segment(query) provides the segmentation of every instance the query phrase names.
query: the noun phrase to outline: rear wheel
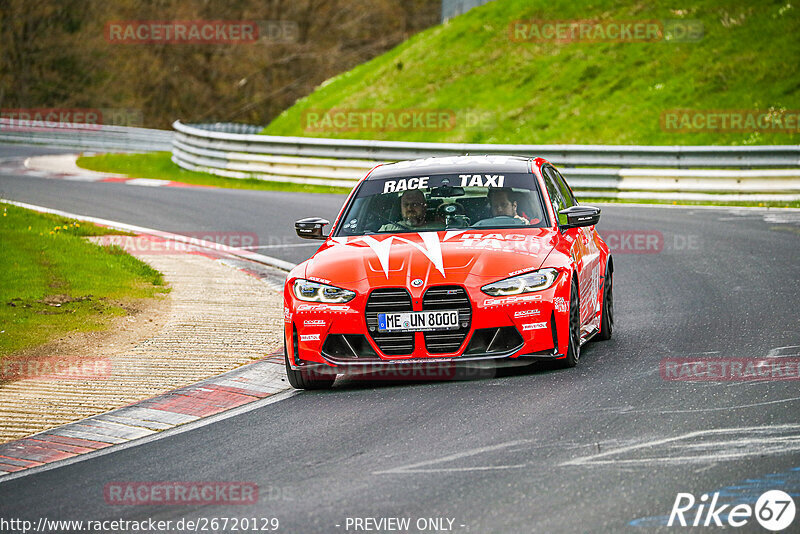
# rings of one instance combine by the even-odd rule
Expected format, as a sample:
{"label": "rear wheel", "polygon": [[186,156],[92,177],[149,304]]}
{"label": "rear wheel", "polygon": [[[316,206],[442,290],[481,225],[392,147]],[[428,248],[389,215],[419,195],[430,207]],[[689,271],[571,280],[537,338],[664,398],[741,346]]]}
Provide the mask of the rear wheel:
{"label": "rear wheel", "polygon": [[604,290],[601,317],[601,327],[600,332],[596,335],[596,339],[601,340],[607,340],[612,337],[614,322],[613,284],[613,271],[607,268],[604,286]]}
{"label": "rear wheel", "polygon": [[[326,389],[331,387],[335,381],[336,375],[331,373],[324,373],[311,369],[305,369],[293,370],[290,365],[285,340],[284,343],[284,351],[286,372],[288,380],[291,386],[297,389]],[[293,333],[293,341],[295,361],[297,361],[298,351],[297,334],[296,329]]]}
{"label": "rear wheel", "polygon": [[580,358],[580,302],[577,283],[573,280],[571,287],[570,294],[569,321],[569,338],[566,358],[559,361],[563,362],[563,366],[569,368],[576,366]]}

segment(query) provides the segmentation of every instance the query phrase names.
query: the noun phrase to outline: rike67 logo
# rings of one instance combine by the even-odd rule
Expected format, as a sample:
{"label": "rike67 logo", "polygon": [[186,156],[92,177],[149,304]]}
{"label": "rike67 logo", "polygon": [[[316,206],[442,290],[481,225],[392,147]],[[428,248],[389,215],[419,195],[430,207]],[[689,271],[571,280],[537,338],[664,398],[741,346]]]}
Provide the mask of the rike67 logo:
{"label": "rike67 logo", "polygon": [[786,530],[793,522],[796,514],[796,507],[791,495],[779,490],[771,490],[764,493],[759,497],[754,506],[745,503],[733,504],[718,504],[720,493],[716,492],[711,496],[703,493],[698,502],[692,494],[686,493],[679,493],[676,498],[669,517],[668,526],[696,527],[700,526],[707,527],[711,526],[724,527],[741,527],[750,523],[754,518],[765,529],[775,532]]}

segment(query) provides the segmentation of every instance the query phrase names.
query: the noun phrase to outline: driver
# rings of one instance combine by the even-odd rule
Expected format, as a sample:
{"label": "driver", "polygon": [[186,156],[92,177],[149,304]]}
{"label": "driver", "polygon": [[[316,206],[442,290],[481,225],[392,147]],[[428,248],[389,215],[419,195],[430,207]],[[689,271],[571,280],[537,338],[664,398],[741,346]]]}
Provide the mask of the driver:
{"label": "driver", "polygon": [[438,222],[427,223],[426,218],[427,208],[427,204],[424,193],[418,189],[406,190],[402,195],[400,203],[402,219],[396,223],[392,223],[381,226],[380,231],[388,231],[408,229],[433,230],[443,229],[444,225]]}
{"label": "driver", "polygon": [[514,218],[519,220],[526,225],[531,223],[530,221],[517,213],[518,204],[511,189],[507,188],[494,188],[489,190],[488,197],[491,207],[493,217],[505,216]]}

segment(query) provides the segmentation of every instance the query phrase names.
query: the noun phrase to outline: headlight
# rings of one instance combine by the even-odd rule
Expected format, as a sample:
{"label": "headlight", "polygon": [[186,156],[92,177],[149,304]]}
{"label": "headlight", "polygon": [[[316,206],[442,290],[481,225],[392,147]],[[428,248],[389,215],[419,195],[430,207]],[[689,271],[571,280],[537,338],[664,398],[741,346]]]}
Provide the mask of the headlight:
{"label": "headlight", "polygon": [[514,295],[543,290],[552,286],[558,276],[558,270],[551,268],[547,268],[520,275],[509,278],[483,286],[481,290],[485,293],[492,296],[499,296]]}
{"label": "headlight", "polygon": [[356,294],[354,291],[347,290],[340,288],[303,279],[299,279],[294,282],[293,288],[295,296],[300,300],[312,302],[331,303],[345,303],[355,298]]}

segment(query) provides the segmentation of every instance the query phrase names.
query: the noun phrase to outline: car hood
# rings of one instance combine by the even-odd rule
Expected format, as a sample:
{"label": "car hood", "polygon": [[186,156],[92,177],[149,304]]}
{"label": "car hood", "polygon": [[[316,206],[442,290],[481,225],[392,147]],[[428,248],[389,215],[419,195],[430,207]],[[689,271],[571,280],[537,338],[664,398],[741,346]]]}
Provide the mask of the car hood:
{"label": "car hood", "polygon": [[367,279],[371,286],[410,286],[412,280],[421,279],[425,285],[447,283],[466,283],[469,276],[488,280],[501,279],[523,271],[539,268],[555,244],[554,230],[547,228],[526,228],[509,230],[472,230],[388,234],[330,238],[305,265],[304,276],[346,285]]}

